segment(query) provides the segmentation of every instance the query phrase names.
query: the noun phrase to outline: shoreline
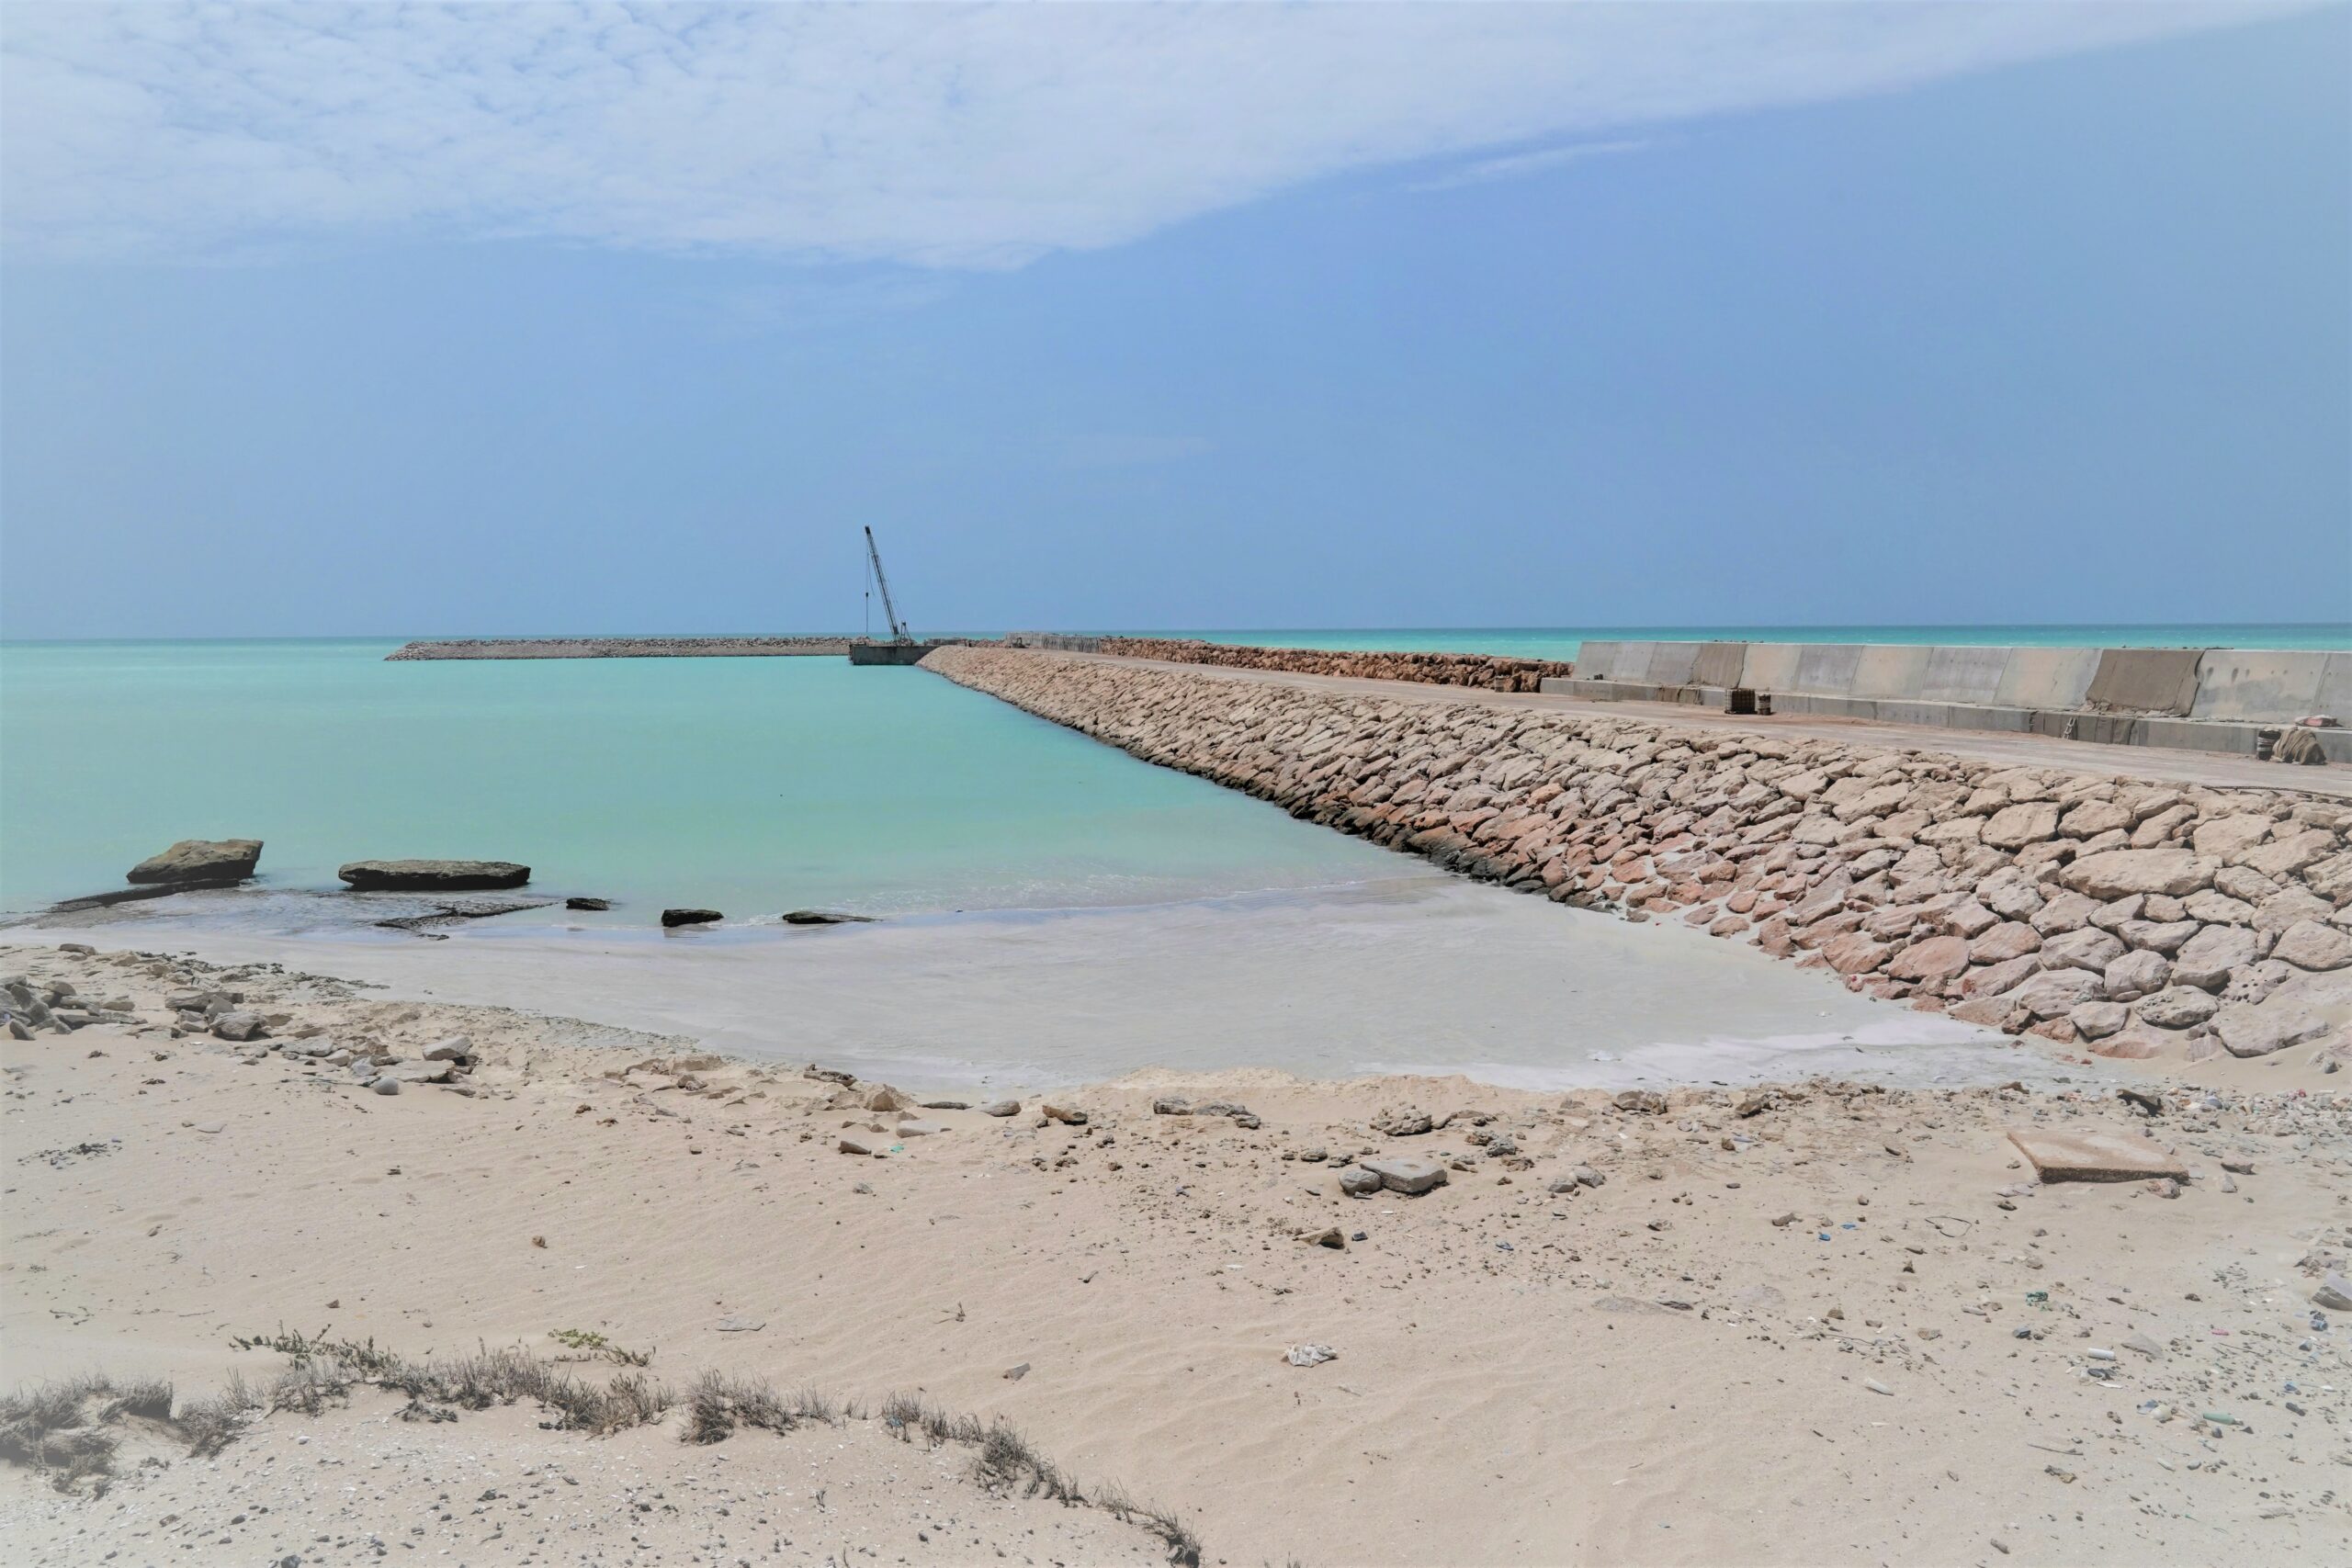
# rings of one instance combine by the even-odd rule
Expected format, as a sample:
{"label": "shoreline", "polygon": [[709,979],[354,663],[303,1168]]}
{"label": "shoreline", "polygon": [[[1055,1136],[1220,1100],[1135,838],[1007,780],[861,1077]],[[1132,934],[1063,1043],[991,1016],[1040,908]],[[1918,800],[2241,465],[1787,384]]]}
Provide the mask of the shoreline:
{"label": "shoreline", "polygon": [[1028,651],[949,647],[925,661],[936,673],[1152,761],[1272,802],[1295,816],[1555,903],[1649,919],[1667,916],[1806,966],[1829,966],[1857,993],[2115,1057],[2202,1060],[2298,1051],[2331,1071],[2352,1057],[2352,805],[2287,786],[2153,784],[2108,768],[1993,763],[1860,730],[1832,741],[1776,733],[1754,721],[1699,729],[1496,694],[1441,697],[1426,689]]}
{"label": "shoreline", "polygon": [[[2352,1322],[2313,1329],[2310,1292],[2352,1242],[2352,1096],[2234,1088],[2250,1065],[2222,1062],[2211,1088],[2154,1085],[2155,1122],[2102,1085],[1883,1089],[1829,1076],[1753,1089],[1538,1092],[1431,1077],[1308,1080],[1266,1070],[1141,1071],[1023,1099],[1020,1112],[892,1108],[887,1091],[571,1019],[394,996],[278,969],[12,946],[0,967],[131,1006],[122,1021],[5,1045],[17,1166],[0,1325],[13,1377],[164,1375],[192,1392],[259,1369],[231,1337],[301,1323],[420,1357],[479,1345],[548,1351],[552,1328],[596,1330],[683,1382],[707,1370],[876,1401],[899,1391],[1013,1423],[1082,1476],[1114,1475],[1196,1524],[1213,1561],[1784,1562],[1982,1555],[1992,1534],[2028,1562],[2199,1562],[2222,1524],[2260,1561],[2339,1539],[2352,1510],[2323,1473],[2341,1414],[2324,1393],[2278,1403],[2281,1382],[2340,1388],[2352,1373]],[[255,1441],[361,1446],[436,1477],[483,1440],[478,1426],[405,1427],[367,1406],[263,1419]],[[2038,1184],[2008,1134],[2035,1129],[2101,1132],[2177,1157],[2188,1183]],[[131,1475],[100,1502],[65,1505],[13,1470],[0,1475],[0,1520],[155,1519],[164,1493]],[[467,1038],[454,1080],[377,1095],[316,1045],[411,1059],[454,1033]],[[170,990],[223,990],[278,1021],[253,1042],[170,1033]],[[1435,1161],[1449,1179],[1426,1195],[1344,1196],[1341,1175],[1383,1158]],[[307,1530],[329,1503],[278,1493],[279,1526]],[[1822,1537],[1817,1488],[1834,1472],[1846,1527]],[[880,1547],[907,1515],[842,1528]],[[1334,1348],[1329,1366],[1285,1364],[1302,1342]]]}
{"label": "shoreline", "polygon": [[2112,1069],[2077,1054],[2023,1049],[1982,1028],[1875,1005],[1831,982],[1669,924],[1631,925],[1447,876],[1120,908],[978,912],[829,928],[740,927],[691,934],[477,924],[435,942],[368,930],[290,937],[131,921],[11,934],[119,948],[187,950],[216,963],[273,962],[389,986],[413,999],[531,1006],[695,1039],[701,1048],[771,1062],[826,1055],[838,1065],[919,1088],[1040,1087],[1109,1079],[1147,1066],[1184,1072],[1271,1067],[1333,1080],[1403,1066],[1529,1088],[1738,1081],[1823,1069],[1894,1085],[2105,1077]]}

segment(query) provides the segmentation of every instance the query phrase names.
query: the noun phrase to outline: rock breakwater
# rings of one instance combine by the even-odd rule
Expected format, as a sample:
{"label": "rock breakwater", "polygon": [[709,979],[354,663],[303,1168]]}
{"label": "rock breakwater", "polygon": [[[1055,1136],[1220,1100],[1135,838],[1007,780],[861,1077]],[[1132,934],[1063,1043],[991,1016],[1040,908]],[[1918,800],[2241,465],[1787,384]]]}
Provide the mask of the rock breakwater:
{"label": "rock breakwater", "polygon": [[1166,661],[1313,674],[1392,680],[1510,692],[1536,693],[1544,678],[1567,678],[1574,669],[1570,662],[1458,652],[1407,651],[1351,651],[1217,644],[1192,639],[1105,637],[1099,640],[1101,652]]}
{"label": "rock breakwater", "polygon": [[385,657],[389,662],[403,660],[841,656],[861,639],[838,637],[786,636],[742,636],[739,637],[647,637],[434,639],[409,642]]}
{"label": "rock breakwater", "polygon": [[1683,731],[1631,719],[1335,693],[1028,651],[951,647],[924,661],[935,672],[1151,761],[1250,793],[1306,818],[1561,904],[1668,918],[1833,972],[1850,990],[2120,1057],[2259,1055],[2299,1044],[2335,1063],[2352,1054],[2352,807],[2291,790],[2212,789],[2070,771],[2009,767],[1931,752],[1754,733]]}

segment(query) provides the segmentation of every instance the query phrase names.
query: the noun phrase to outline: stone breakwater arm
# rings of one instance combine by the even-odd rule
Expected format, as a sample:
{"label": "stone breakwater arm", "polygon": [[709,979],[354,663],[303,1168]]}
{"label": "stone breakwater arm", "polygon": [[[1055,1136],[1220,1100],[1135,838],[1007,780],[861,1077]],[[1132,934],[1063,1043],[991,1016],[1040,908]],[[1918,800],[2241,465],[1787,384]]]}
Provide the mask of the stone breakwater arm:
{"label": "stone breakwater arm", "polygon": [[1350,651],[1219,644],[1192,639],[1104,637],[1098,640],[1100,652],[1162,661],[1461,686],[1505,692],[1535,693],[1545,679],[1565,679],[1574,672],[1571,662],[1472,653],[1439,651]]}
{"label": "stone breakwater arm", "polygon": [[782,636],[744,636],[741,637],[650,637],[431,639],[413,641],[386,656],[388,661],[467,660],[546,660],[552,659],[842,656],[859,639],[841,637]]}
{"label": "stone breakwater arm", "polygon": [[1667,916],[1833,972],[1852,990],[2118,1056],[2256,1055],[2295,1044],[2352,1056],[2352,807],[2293,790],[2218,790],[1756,732],[1690,733],[1624,718],[1505,709],[1475,699],[1388,698],[1027,650],[949,647],[923,660],[935,672],[1130,752],[1269,800],[1298,816],[1558,903]]}

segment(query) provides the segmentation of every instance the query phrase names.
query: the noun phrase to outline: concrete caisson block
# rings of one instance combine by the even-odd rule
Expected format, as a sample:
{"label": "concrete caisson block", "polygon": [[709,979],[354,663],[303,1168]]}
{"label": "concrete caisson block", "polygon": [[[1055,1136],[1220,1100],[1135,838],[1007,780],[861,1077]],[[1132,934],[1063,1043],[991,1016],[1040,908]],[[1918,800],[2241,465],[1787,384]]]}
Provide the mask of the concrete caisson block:
{"label": "concrete caisson block", "polygon": [[1628,673],[1632,667],[1624,650],[1629,645],[1614,639],[1587,640],[1581,644],[1574,662],[1576,676],[1580,679],[1605,680],[1621,680],[1638,677],[1638,672],[1630,677]]}
{"label": "concrete caisson block", "polygon": [[1940,646],[1930,649],[1919,695],[1934,701],[1992,705],[1999,702],[2002,678],[2012,650],[2007,647]]}
{"label": "concrete caisson block", "polygon": [[2352,697],[2352,654],[2315,650],[2259,650],[2218,649],[2206,650],[2199,660],[2192,716],[2199,718],[2282,720],[2332,710],[2322,698],[2332,661],[2342,661],[2346,671],[2344,696]]}
{"label": "concrete caisson block", "polygon": [[2101,649],[2098,663],[2086,697],[2095,706],[2120,711],[2188,716],[2198,695],[2199,663],[2207,650],[2189,649]]}
{"label": "concrete caisson block", "polygon": [[1736,683],[1762,692],[1779,694],[1797,691],[1799,659],[1803,645],[1781,643],[1751,643],[1747,647],[1742,677]]}
{"label": "concrete caisson block", "polygon": [[1694,663],[1692,682],[1701,686],[1728,688],[1749,684],[1743,677],[1747,644],[1733,642],[1711,642],[1701,646]]}
{"label": "concrete caisson block", "polygon": [[1860,650],[1850,691],[1856,696],[1914,702],[1923,696],[1932,649],[1923,645],[1865,645]]}
{"label": "concrete caisson block", "polygon": [[1659,642],[1649,645],[1651,651],[1647,678],[1652,684],[1662,686],[1692,684],[1698,657],[1704,645],[1691,642]]}
{"label": "concrete caisson block", "polygon": [[2029,708],[2076,708],[2082,705],[2098,665],[2100,650],[2095,649],[2016,648],[2009,650],[1996,695],[1999,705]]}
{"label": "concrete caisson block", "polygon": [[1857,644],[1799,644],[1798,666],[1792,689],[1808,694],[1823,695],[1851,695],[1864,648]]}

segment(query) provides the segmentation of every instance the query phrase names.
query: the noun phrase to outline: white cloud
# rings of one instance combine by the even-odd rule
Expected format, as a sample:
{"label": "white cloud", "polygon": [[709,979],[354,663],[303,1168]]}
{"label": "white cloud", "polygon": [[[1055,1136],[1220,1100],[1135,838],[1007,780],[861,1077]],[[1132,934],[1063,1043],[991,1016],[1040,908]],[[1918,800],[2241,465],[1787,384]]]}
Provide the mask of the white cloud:
{"label": "white cloud", "polygon": [[1584,142],[1476,161],[1437,178],[1414,184],[1410,188],[1419,191],[1434,191],[1529,176],[1588,159],[1642,151],[1656,144],[1648,139],[1623,139],[1611,141]]}
{"label": "white cloud", "polygon": [[2238,19],[2246,7],[2082,4],[939,6],[55,5],[0,6],[0,191],[8,244],[19,254],[186,258],[284,243],[381,236],[539,237],[612,246],[975,266],[1014,265],[1053,249],[1103,247],[1320,175],[1746,108],[1880,92],[1961,72]]}

